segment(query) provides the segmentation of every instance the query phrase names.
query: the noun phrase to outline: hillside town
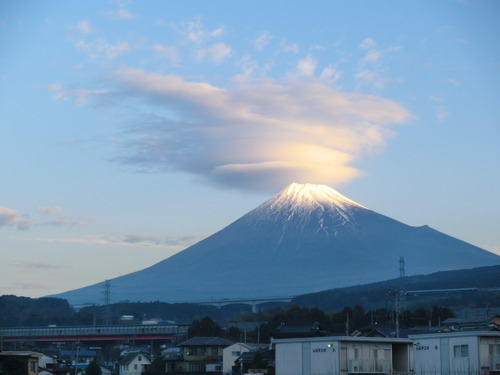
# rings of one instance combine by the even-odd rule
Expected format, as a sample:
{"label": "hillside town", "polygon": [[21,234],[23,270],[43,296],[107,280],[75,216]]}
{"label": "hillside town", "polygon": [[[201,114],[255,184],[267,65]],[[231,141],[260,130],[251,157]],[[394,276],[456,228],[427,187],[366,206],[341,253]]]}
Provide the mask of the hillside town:
{"label": "hillside town", "polygon": [[[448,318],[438,326],[408,328],[400,324],[374,323],[350,330],[346,321],[346,332],[334,333],[324,330],[318,322],[295,324],[281,323],[271,331],[269,342],[247,342],[247,332],[258,330],[258,326],[247,323],[235,324],[227,329],[239,330],[241,340],[235,341],[219,336],[190,336],[193,326],[158,320],[145,320],[140,325],[132,324],[133,316],[121,316],[124,324],[118,325],[87,327],[41,327],[0,329],[0,375],[130,375],[190,374],[235,375],[251,374],[282,375],[336,375],[365,374],[432,375],[438,374],[491,375],[500,374],[500,315],[470,319]],[[207,332],[217,324],[207,318],[197,323],[198,333]],[[114,350],[104,353],[103,346]],[[25,350],[30,347],[40,350]],[[249,334],[248,339],[256,338]]]}

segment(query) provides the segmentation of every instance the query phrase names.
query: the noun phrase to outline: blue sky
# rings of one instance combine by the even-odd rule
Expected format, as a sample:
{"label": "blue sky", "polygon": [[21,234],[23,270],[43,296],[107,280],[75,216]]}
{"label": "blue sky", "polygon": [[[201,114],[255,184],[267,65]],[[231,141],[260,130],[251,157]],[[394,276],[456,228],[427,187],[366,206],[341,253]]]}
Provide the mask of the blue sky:
{"label": "blue sky", "polygon": [[0,206],[0,293],[37,297],[81,287],[145,268],[221,229],[293,182],[325,183],[362,205],[410,225],[426,225],[491,251],[500,253],[500,140],[498,99],[500,95],[500,2],[494,1],[101,1],[0,1],[0,146],[1,163]]}

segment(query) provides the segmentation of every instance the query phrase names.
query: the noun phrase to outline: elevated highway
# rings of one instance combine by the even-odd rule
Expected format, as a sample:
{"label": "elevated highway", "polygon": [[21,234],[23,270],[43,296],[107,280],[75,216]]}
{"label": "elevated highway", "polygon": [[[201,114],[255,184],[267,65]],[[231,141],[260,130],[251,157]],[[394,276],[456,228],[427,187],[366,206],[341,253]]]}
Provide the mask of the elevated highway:
{"label": "elevated highway", "polygon": [[0,343],[27,342],[72,342],[95,341],[127,341],[150,340],[173,340],[180,336],[186,337],[189,325],[170,324],[168,325],[158,324],[156,325],[120,325],[98,326],[78,326],[34,327],[20,328],[14,327],[4,328],[0,328]]}
{"label": "elevated highway", "polygon": [[220,307],[228,305],[239,304],[246,304],[252,306],[252,312],[254,313],[258,312],[258,305],[266,303],[274,302],[278,302],[289,303],[295,297],[293,296],[291,297],[278,297],[258,298],[232,299],[212,300],[208,301],[196,302],[198,304],[215,306]]}

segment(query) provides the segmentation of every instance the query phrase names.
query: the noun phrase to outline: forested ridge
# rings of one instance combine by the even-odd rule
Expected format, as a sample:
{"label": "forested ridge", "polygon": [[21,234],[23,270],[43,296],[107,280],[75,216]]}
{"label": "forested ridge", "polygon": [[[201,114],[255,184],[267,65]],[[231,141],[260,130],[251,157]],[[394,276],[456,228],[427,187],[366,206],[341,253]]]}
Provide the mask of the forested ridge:
{"label": "forested ridge", "polygon": [[[296,297],[292,300],[292,304],[269,304],[261,306],[261,310],[271,311],[276,314],[282,314],[294,305],[298,311],[317,311],[329,317],[350,308],[362,309],[365,313],[369,311],[371,319],[376,311],[382,316],[388,316],[394,308],[394,294],[389,292],[399,290],[403,286],[406,291],[411,291],[404,298],[402,309],[407,311],[406,315],[409,319],[406,323],[412,324],[412,312],[420,311],[418,319],[423,320],[423,310],[428,311],[438,308],[456,311],[465,308],[500,308],[500,290],[493,290],[500,287],[500,266],[492,266],[468,270],[440,272],[431,275],[406,277],[402,286],[400,278],[377,283],[330,290]],[[3,295],[0,299],[0,327],[23,327],[57,325],[103,325],[104,305],[88,306],[75,311],[66,300],[57,298],[34,298]],[[220,308],[187,303],[169,303],[157,301],[155,302],[123,302],[111,304],[109,308],[112,324],[122,323],[119,318],[124,315],[132,315],[136,323],[149,319],[159,319],[187,324],[208,316],[219,322],[235,320],[270,320],[274,319],[267,311],[253,316],[249,305],[231,305]],[[423,294],[411,293],[412,290],[459,289],[473,289]],[[325,326],[335,330],[337,326],[325,322]],[[434,319],[431,312],[429,318]]]}

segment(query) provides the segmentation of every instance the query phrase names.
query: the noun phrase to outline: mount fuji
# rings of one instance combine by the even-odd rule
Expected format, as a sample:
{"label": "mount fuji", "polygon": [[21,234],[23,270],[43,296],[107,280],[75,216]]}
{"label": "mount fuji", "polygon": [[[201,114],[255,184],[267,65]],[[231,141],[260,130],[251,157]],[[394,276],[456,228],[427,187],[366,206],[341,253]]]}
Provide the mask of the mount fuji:
{"label": "mount fuji", "polygon": [[[148,268],[110,280],[113,301],[129,300],[134,301],[196,302],[214,300],[294,296],[329,289],[387,280],[399,276],[399,258],[404,256],[407,270],[412,274],[427,274],[438,271],[463,269],[500,264],[500,256],[439,232],[427,226],[413,227],[377,213],[345,197],[333,189],[324,185],[302,184],[294,183],[261,205],[220,231],[182,251]],[[102,300],[103,283],[101,283],[55,295],[54,297],[65,298],[72,304],[97,303]]]}

